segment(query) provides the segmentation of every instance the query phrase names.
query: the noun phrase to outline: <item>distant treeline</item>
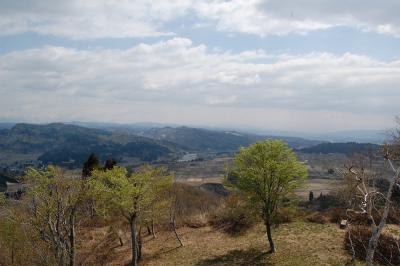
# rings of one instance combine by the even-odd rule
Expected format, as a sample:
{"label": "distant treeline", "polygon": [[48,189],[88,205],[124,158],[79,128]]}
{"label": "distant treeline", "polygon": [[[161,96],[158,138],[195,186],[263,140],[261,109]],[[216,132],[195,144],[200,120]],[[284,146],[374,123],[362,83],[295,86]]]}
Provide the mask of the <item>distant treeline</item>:
{"label": "distant treeline", "polygon": [[320,153],[324,154],[335,153],[339,153],[349,155],[355,153],[359,153],[374,152],[380,149],[380,145],[375,144],[365,143],[347,142],[349,143],[323,143],[310,147],[305,148],[298,150],[298,151],[306,153]]}

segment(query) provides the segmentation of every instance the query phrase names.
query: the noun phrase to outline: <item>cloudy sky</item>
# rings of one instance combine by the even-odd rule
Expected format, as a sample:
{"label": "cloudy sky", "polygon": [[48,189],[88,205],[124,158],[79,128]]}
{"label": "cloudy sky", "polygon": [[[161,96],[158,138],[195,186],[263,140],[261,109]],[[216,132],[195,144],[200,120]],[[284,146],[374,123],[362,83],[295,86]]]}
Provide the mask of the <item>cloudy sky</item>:
{"label": "cloudy sky", "polygon": [[0,121],[49,122],[53,121],[156,122],[214,126],[247,127],[271,130],[320,131],[334,131],[352,129],[384,129],[394,126],[394,117],[400,114],[400,1],[396,0],[130,0],[0,0]]}

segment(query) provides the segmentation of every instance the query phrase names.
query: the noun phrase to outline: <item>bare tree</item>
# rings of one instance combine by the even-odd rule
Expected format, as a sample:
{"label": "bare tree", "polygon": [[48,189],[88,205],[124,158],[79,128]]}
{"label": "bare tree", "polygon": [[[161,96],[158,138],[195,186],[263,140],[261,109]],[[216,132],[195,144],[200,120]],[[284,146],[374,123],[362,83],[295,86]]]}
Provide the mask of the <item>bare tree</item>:
{"label": "bare tree", "polygon": [[182,200],[182,188],[179,184],[175,183],[170,190],[170,198],[171,202],[170,204],[169,213],[170,223],[173,230],[176,238],[180,245],[180,247],[184,246],[184,245],[177,231],[176,224],[176,219],[177,215],[179,215],[183,212],[184,206]]}
{"label": "bare tree", "polygon": [[[381,192],[375,187],[370,185],[371,182],[377,174],[363,167],[359,167],[352,165],[348,168],[348,172],[352,175],[355,180],[354,187],[356,191],[356,198],[359,198],[358,205],[353,209],[349,209],[348,212],[354,212],[360,214],[366,214],[369,223],[371,227],[372,234],[368,244],[366,255],[366,265],[372,265],[376,248],[377,248],[378,240],[386,223],[390,208],[392,204],[391,198],[395,186],[399,186],[399,181],[400,167],[395,167],[392,160],[390,157],[387,151],[384,158],[392,174],[387,192],[385,194]],[[379,221],[374,219],[374,212],[378,213],[378,209],[377,205],[383,201],[383,211]]]}

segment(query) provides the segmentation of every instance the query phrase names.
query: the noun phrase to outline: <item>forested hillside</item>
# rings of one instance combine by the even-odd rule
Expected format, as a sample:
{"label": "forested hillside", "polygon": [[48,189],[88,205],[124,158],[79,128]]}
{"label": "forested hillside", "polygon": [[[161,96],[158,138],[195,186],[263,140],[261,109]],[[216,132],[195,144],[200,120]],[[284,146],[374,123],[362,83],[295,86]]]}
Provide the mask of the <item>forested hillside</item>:
{"label": "forested hillside", "polygon": [[320,153],[324,154],[335,153],[340,153],[348,155],[355,153],[375,152],[379,149],[380,145],[368,143],[363,143],[350,142],[346,143],[322,143],[314,146],[301,149],[300,150],[301,152],[308,153]]}
{"label": "forested hillside", "polygon": [[19,154],[31,154],[33,159],[37,159],[47,163],[62,164],[68,162],[75,166],[81,166],[82,162],[92,153],[96,153],[100,158],[105,158],[109,156],[118,157],[126,156],[135,157],[141,160],[149,162],[169,155],[173,153],[173,147],[148,138],[124,134],[113,133],[108,131],[96,129],[92,129],[71,125],[67,125],[59,123],[45,125],[18,124],[10,129],[3,129],[0,133],[0,149],[1,153],[14,155]]}
{"label": "forested hillside", "polygon": [[141,135],[158,140],[166,140],[176,144],[190,151],[202,152],[209,151],[221,152],[236,151],[243,146],[247,146],[257,141],[260,141],[266,139],[280,139],[285,141],[293,148],[300,148],[312,146],[322,142],[293,137],[258,135],[234,131],[212,130],[198,128],[182,127],[164,127],[162,128],[154,128],[141,132]]}

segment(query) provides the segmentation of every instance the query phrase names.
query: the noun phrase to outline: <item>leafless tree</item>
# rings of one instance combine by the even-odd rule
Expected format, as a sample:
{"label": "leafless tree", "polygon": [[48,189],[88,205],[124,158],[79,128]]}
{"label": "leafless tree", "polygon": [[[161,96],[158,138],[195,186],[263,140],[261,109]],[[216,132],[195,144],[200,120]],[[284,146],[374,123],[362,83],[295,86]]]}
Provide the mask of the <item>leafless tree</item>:
{"label": "leafless tree", "polygon": [[[384,193],[380,192],[375,186],[371,185],[371,181],[376,177],[376,173],[362,166],[358,166],[352,165],[348,167],[348,173],[354,178],[355,182],[353,182],[355,191],[355,198],[357,198],[357,206],[348,210],[348,213],[352,212],[360,214],[365,214],[371,227],[372,234],[368,244],[366,255],[366,265],[372,265],[376,248],[377,248],[378,240],[386,223],[387,219],[392,203],[392,194],[395,186],[399,186],[399,181],[400,167],[395,167],[393,160],[389,157],[389,152],[385,152],[384,158],[392,175],[389,180],[389,189]],[[381,203],[383,211],[379,221],[374,218],[374,213],[379,213],[378,206],[376,206]]]}

